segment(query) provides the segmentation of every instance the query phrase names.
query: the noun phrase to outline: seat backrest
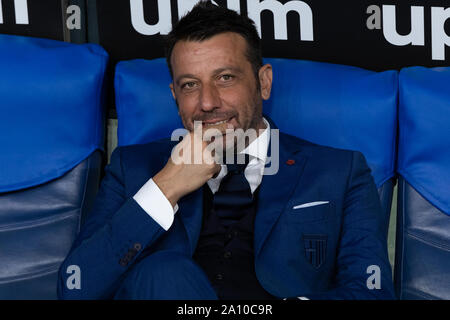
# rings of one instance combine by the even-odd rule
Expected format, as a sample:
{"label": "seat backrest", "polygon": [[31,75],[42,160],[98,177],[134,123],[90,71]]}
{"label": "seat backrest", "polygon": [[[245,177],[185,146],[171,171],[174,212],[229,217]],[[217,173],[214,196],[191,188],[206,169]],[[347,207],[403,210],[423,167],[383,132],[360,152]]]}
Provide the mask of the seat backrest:
{"label": "seat backrest", "polygon": [[[397,114],[398,72],[388,71],[379,73],[354,67],[308,61],[281,59],[264,59],[273,66],[274,78],[271,99],[264,102],[264,113],[272,119],[281,131],[321,144],[334,147],[361,151],[365,156],[370,167],[382,201],[386,235],[388,226],[391,203],[395,161]],[[177,113],[177,108],[169,89],[171,78],[163,58],[153,60],[133,60],[120,62],[117,66],[115,79],[116,103],[118,118],[118,145],[125,145],[148,142],[156,139],[170,136],[173,130],[182,126]]]}
{"label": "seat backrest", "polygon": [[264,106],[264,110],[275,122],[282,131],[322,145],[359,151],[363,153],[368,163],[377,186],[383,210],[384,231],[387,237],[395,173],[397,121],[398,71],[374,72],[355,67],[333,64],[298,60],[276,59],[267,59],[273,66],[274,79],[271,98]]}
{"label": "seat backrest", "polygon": [[105,51],[97,45],[77,45],[51,40],[5,35],[0,35],[0,145],[2,149],[0,156],[0,299],[56,299],[57,272],[79,230],[83,214],[88,211],[97,190],[101,171],[104,136],[103,83],[108,57]]}
{"label": "seat backrest", "polygon": [[398,296],[402,299],[450,299],[450,134],[450,68],[434,68],[412,67],[401,70],[399,80],[399,132],[398,163],[399,183],[395,267],[395,284]]}

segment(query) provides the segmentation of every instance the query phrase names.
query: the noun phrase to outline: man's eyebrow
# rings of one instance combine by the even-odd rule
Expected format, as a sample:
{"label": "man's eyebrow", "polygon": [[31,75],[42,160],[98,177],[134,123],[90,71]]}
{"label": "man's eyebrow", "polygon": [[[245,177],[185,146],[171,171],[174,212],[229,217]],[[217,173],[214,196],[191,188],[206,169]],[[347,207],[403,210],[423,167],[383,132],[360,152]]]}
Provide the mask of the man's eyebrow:
{"label": "man's eyebrow", "polygon": [[[243,73],[242,69],[238,67],[227,66],[225,67],[219,68],[213,71],[213,74],[216,75],[221,73],[225,71],[230,71],[235,73],[239,73],[239,74]],[[191,74],[187,73],[189,74],[183,74],[177,77],[175,81],[176,84],[179,85],[181,80],[185,78],[189,78],[194,79],[198,78],[195,75]]]}
{"label": "man's eyebrow", "polygon": [[197,78],[192,74],[183,74],[179,76],[178,76],[175,81],[177,85],[179,85],[181,80],[184,78],[195,78],[193,79]]}
{"label": "man's eyebrow", "polygon": [[243,72],[242,69],[238,67],[227,66],[222,68],[217,69],[212,73],[217,74],[221,73],[225,71],[231,71],[237,73],[241,73]]}

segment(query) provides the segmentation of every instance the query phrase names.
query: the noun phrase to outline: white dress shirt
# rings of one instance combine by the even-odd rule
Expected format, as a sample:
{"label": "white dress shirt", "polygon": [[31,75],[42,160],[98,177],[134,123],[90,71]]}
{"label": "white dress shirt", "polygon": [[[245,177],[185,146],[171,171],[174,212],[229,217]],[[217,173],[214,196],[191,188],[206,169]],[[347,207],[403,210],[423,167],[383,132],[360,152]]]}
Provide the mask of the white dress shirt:
{"label": "white dress shirt", "polygon": [[[142,207],[144,211],[158,223],[163,229],[167,231],[173,223],[175,213],[178,211],[178,204],[173,208],[169,201],[153,180],[151,177],[132,198]],[[265,166],[270,139],[270,126],[267,120],[263,118],[263,120],[266,125],[266,129],[240,153],[249,154],[250,160],[244,172],[245,177],[249,183],[252,193],[256,190],[261,183]],[[220,186],[221,181],[227,175],[227,169],[226,165],[221,165],[221,169],[216,178],[211,178],[207,183],[213,194],[217,192]]]}

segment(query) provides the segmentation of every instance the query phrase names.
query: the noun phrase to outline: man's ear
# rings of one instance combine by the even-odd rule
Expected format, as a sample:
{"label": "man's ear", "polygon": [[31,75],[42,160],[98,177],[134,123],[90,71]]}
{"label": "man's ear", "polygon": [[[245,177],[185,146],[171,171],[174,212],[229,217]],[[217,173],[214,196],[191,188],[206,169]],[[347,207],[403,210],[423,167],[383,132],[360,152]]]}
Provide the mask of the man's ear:
{"label": "man's ear", "polygon": [[170,83],[169,87],[170,87],[173,98],[176,100],[176,96],[173,85],[173,81],[172,83]]}
{"label": "man's ear", "polygon": [[261,91],[261,95],[262,99],[267,100],[270,98],[272,83],[273,78],[272,67],[270,64],[265,64],[267,65],[262,66],[259,71],[259,78]]}
{"label": "man's ear", "polygon": [[179,116],[180,114],[177,101],[176,96],[173,85],[173,81],[172,83],[170,83],[169,87],[170,87],[172,94],[173,97],[177,105],[178,113]]}

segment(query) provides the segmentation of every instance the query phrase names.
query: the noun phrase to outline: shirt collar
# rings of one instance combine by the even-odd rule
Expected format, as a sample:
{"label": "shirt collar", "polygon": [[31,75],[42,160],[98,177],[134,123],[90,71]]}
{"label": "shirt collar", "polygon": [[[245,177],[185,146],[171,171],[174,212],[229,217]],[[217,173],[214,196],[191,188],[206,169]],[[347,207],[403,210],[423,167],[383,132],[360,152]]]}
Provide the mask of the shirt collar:
{"label": "shirt collar", "polygon": [[264,117],[263,120],[266,125],[266,129],[253,141],[242,151],[239,153],[249,154],[252,157],[249,159],[256,158],[266,163],[267,153],[270,141],[270,125]]}
{"label": "shirt collar", "polygon": [[[250,154],[250,161],[245,171],[245,175],[248,180],[250,175],[251,181],[250,185],[253,192],[259,184],[261,180],[262,173],[266,162],[268,149],[270,141],[270,125],[268,121],[264,118],[263,118],[266,128],[262,133],[243,150],[239,153]],[[225,164],[221,164],[221,169],[218,175],[214,178],[209,179],[207,182],[213,194],[216,193],[219,188],[220,184],[222,180],[227,174],[227,168]],[[252,170],[246,170],[252,168]]]}

